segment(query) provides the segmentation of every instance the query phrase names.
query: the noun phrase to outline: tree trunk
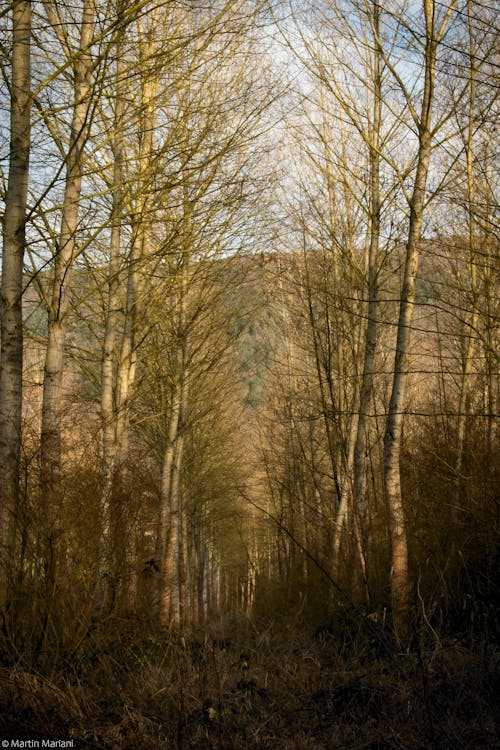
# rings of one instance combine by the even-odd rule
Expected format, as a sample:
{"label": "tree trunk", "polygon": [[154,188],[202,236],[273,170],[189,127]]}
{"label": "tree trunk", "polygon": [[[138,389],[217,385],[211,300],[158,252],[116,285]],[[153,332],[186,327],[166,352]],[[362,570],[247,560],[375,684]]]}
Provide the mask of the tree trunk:
{"label": "tree trunk", "polygon": [[31,2],[21,1],[13,4],[13,41],[11,95],[9,172],[3,223],[3,250],[1,292],[0,418],[0,463],[2,474],[0,485],[0,608],[4,605],[9,595],[9,582],[12,576],[13,554],[18,504],[22,414],[23,333],[22,320],[22,297],[26,211],[29,173],[31,96],[30,85]]}
{"label": "tree trunk", "polygon": [[[116,385],[116,432],[115,437],[118,469],[125,464],[128,453],[129,404],[130,392],[135,379],[140,312],[139,308],[142,296],[143,284],[141,277],[141,263],[147,255],[150,243],[149,212],[151,202],[150,185],[152,167],[153,134],[155,121],[154,114],[154,94],[158,70],[148,70],[154,49],[151,35],[145,27],[145,19],[139,19],[138,28],[141,64],[140,63],[141,98],[137,187],[132,225],[132,244],[128,261],[125,315]],[[152,24],[157,16],[154,12]]]}
{"label": "tree trunk", "polygon": [[360,521],[362,537],[366,547],[366,518],[367,514],[366,491],[366,461],[368,417],[372,394],[378,327],[377,321],[378,313],[378,269],[381,215],[380,178],[380,135],[382,102],[381,79],[381,55],[379,35],[379,22],[380,8],[376,2],[373,8],[374,57],[373,62],[373,100],[372,121],[369,135],[370,191],[369,206],[370,234],[367,269],[368,277],[368,297],[363,366],[359,402],[359,414],[353,464],[355,508]]}
{"label": "tree trunk", "polygon": [[43,385],[41,443],[41,483],[44,513],[44,532],[46,548],[47,579],[49,587],[53,586],[59,561],[61,532],[59,513],[61,501],[61,454],[63,378],[65,343],[71,301],[72,269],[76,253],[76,241],[83,170],[83,154],[89,130],[89,115],[92,85],[92,59],[90,51],[94,28],[94,14],[95,0],[85,0],[82,15],[80,45],[73,62],[74,76],[74,104],[68,153],[66,159],[66,177],[60,231],[56,257],[51,300],[49,310],[47,345]]}
{"label": "tree trunk", "polygon": [[465,145],[469,233],[468,244],[470,276],[470,285],[472,296],[472,309],[465,355],[463,362],[459,396],[457,438],[457,449],[455,463],[455,476],[451,514],[452,524],[456,525],[458,509],[461,505],[460,498],[462,486],[462,473],[467,421],[467,413],[470,391],[470,379],[475,351],[475,333],[478,324],[479,314],[477,305],[478,299],[476,261],[475,185],[473,172],[475,119],[476,95],[476,59],[471,0],[468,0],[467,6],[469,33],[469,94],[467,131]]}
{"label": "tree trunk", "polygon": [[114,159],[111,220],[110,255],[108,273],[107,305],[101,368],[101,404],[103,481],[100,506],[101,523],[98,568],[98,572],[101,583],[105,573],[112,574],[111,546],[111,527],[112,521],[111,500],[115,474],[117,447],[117,437],[114,384],[115,349],[118,338],[118,330],[120,305],[119,292],[120,280],[119,275],[120,269],[121,225],[123,218],[123,130],[124,98],[122,89],[125,66],[121,53],[121,44],[117,43],[116,100],[114,120],[113,151]]}
{"label": "tree trunk", "polygon": [[162,470],[162,486],[159,515],[156,555],[160,567],[159,588],[159,615],[161,623],[178,625],[180,621],[179,586],[179,552],[182,544],[181,531],[182,526],[181,519],[181,474],[184,444],[183,427],[183,419],[186,411],[188,392],[185,372],[180,373],[181,382],[175,395],[170,420],[168,439]]}
{"label": "tree trunk", "polygon": [[400,302],[392,388],[384,438],[384,482],[391,548],[391,590],[393,621],[397,639],[402,645],[405,641],[408,633],[411,586],[410,582],[407,537],[401,487],[400,460],[405,400],[408,377],[408,361],[419,258],[419,247],[423,218],[426,185],[431,153],[431,123],[434,86],[436,50],[437,42],[434,35],[434,0],[423,0],[426,25],[425,66],[425,76],[423,97],[419,128],[418,158],[414,185],[410,203],[410,217],[403,283]]}

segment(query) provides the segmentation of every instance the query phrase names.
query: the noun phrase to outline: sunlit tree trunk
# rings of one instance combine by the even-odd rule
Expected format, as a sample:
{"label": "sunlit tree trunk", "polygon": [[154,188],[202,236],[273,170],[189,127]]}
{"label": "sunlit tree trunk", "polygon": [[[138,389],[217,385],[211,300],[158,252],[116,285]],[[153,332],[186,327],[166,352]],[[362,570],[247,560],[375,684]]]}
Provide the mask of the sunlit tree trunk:
{"label": "sunlit tree trunk", "polygon": [[[180,620],[179,566],[183,564],[180,559],[181,548],[183,544],[182,533],[182,505],[181,501],[182,485],[181,477],[184,445],[184,424],[188,399],[188,375],[186,367],[186,352],[181,344],[177,354],[177,369],[170,411],[166,447],[163,459],[161,491],[155,555],[160,567],[158,599],[160,622],[178,625]],[[181,318],[178,325],[184,326],[184,310],[185,300],[181,300]],[[183,289],[180,294],[186,294]]]}
{"label": "sunlit tree trunk", "polygon": [[141,263],[148,254],[150,234],[147,224],[150,201],[147,197],[147,165],[151,165],[152,137],[154,121],[152,88],[149,83],[145,86],[144,102],[147,115],[141,125],[142,134],[139,161],[142,173],[138,183],[143,185],[143,191],[139,191],[137,198],[136,213],[132,226],[133,234],[131,252],[128,260],[125,317],[121,340],[116,387],[116,417],[115,436],[118,467],[125,466],[128,454],[128,432],[130,416],[129,400],[135,378],[137,359],[138,333],[141,325],[140,314],[140,306],[143,288],[143,281]]}
{"label": "sunlit tree trunk", "polygon": [[405,401],[409,369],[408,362],[419,259],[419,246],[423,221],[426,186],[431,154],[432,135],[431,131],[432,109],[434,96],[436,52],[439,37],[435,25],[435,0],[422,0],[425,19],[425,37],[424,84],[420,116],[418,120],[418,154],[416,170],[409,208],[410,214],[403,281],[400,302],[392,388],[384,436],[384,484],[389,526],[391,549],[391,593],[394,628],[398,638],[402,644],[408,636],[411,588],[409,569],[407,532],[402,498],[400,464]]}
{"label": "sunlit tree trunk", "polygon": [[181,617],[185,610],[183,579],[183,530],[184,524],[182,502],[182,484],[181,475],[184,446],[184,436],[181,432],[178,436],[176,443],[175,456],[171,480],[170,495],[170,526],[165,556],[163,585],[164,589],[164,597],[162,610],[163,616],[161,621],[166,622],[167,600],[168,596],[168,623],[175,626],[179,626],[181,622]]}
{"label": "sunlit tree trunk", "polygon": [[[329,393],[330,409],[331,414],[328,420],[328,444],[338,503],[335,515],[332,544],[332,573],[337,580],[340,575],[342,566],[341,546],[346,534],[350,532],[355,519],[353,511],[352,471],[358,415],[355,406],[351,411],[344,441],[342,439],[342,426],[343,419],[340,415],[344,412],[343,400],[348,401],[347,395],[342,393],[340,380],[345,366],[341,344],[335,351],[335,361],[329,361],[326,365],[326,386],[320,386],[321,393]],[[328,200],[328,210],[327,219],[331,245],[328,250],[333,266],[333,288],[328,290],[333,296],[339,295],[342,264],[338,246],[338,204],[335,194],[334,157],[332,153],[331,143],[334,137],[332,129],[327,126],[327,117],[322,101],[322,134],[325,162],[324,169]],[[348,234],[341,239],[342,247],[350,253],[352,237]],[[344,192],[346,220],[349,224],[349,205],[350,199],[347,188]],[[346,137],[343,130],[340,134],[343,156],[345,156]],[[337,392],[335,392],[333,380],[334,366],[338,374]],[[324,302],[328,321],[330,314],[327,309],[330,303],[327,297]],[[308,292],[310,313],[312,317],[311,291]],[[318,378],[322,380],[322,375],[317,363]],[[354,392],[351,406],[356,403],[356,396]],[[318,347],[315,343],[315,355],[317,360]],[[329,342],[326,350],[332,349]],[[311,325],[317,325],[311,318]],[[317,338],[314,331],[312,337]],[[333,438],[337,433],[337,441]]]}
{"label": "sunlit tree trunk", "polygon": [[[144,294],[145,264],[150,256],[153,216],[152,211],[153,139],[155,123],[155,101],[160,69],[151,65],[155,50],[154,28],[159,16],[159,6],[147,17],[139,17],[136,22],[138,41],[138,85],[140,92],[140,105],[134,135],[138,140],[137,162],[132,198],[122,189],[126,146],[123,120],[126,95],[121,91],[127,79],[126,62],[119,62],[117,70],[117,105],[115,116],[117,128],[114,145],[115,151],[112,242],[110,259],[109,304],[105,344],[106,345],[102,385],[105,452],[106,495],[102,495],[102,534],[108,533],[108,541],[102,536],[102,549],[108,553],[100,561],[101,573],[105,563],[114,579],[121,580],[122,601],[129,607],[133,607],[137,584],[134,566],[134,547],[126,540],[121,551],[113,551],[109,536],[113,523],[113,514],[118,513],[124,518],[125,530],[130,519],[125,508],[112,508],[112,490],[119,485],[126,486],[128,475],[131,405],[136,375],[138,351],[144,326],[145,299]],[[117,254],[122,255],[120,229],[121,217],[127,209],[131,212],[131,239],[125,267]],[[132,528],[125,533],[133,534]]]}
{"label": "sunlit tree trunk", "polygon": [[171,402],[167,428],[165,452],[163,456],[160,499],[156,536],[155,558],[160,569],[160,574],[158,582],[158,593],[159,615],[162,621],[168,621],[170,610],[170,586],[169,581],[172,575],[172,570],[164,571],[168,554],[168,547],[176,548],[177,538],[172,543],[169,537],[176,532],[176,519],[172,528],[171,495],[172,477],[174,469],[175,450],[178,437],[179,424],[181,413],[181,391],[178,385],[174,384],[173,396]]}
{"label": "sunlit tree trunk", "polygon": [[4,605],[8,596],[9,581],[13,571],[13,551],[18,504],[21,436],[23,353],[22,298],[24,253],[26,244],[25,231],[30,149],[30,111],[31,107],[30,66],[31,2],[18,2],[13,4],[12,19],[13,34],[11,90],[9,174],[2,228],[3,234],[1,296],[0,419],[0,469],[2,476],[0,480],[0,608]]}
{"label": "sunlit tree trunk", "polygon": [[471,375],[475,351],[475,337],[479,318],[476,261],[476,231],[475,208],[474,148],[476,93],[476,84],[477,68],[472,11],[472,1],[468,0],[467,5],[468,29],[468,59],[469,65],[468,118],[464,144],[466,161],[467,193],[468,225],[468,244],[470,280],[470,286],[472,297],[472,309],[465,353],[463,360],[459,395],[456,457],[455,462],[455,477],[451,515],[453,523],[457,521],[457,510],[460,504],[464,450],[467,424],[467,412],[469,400],[471,383]]}

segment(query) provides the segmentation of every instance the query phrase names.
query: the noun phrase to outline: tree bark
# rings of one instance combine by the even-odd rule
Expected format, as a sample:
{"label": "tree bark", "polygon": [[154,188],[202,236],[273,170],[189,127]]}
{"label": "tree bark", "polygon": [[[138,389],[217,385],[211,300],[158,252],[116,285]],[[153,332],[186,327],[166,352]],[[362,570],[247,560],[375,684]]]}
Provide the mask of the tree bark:
{"label": "tree bark", "polygon": [[123,185],[124,138],[123,128],[124,106],[123,79],[126,70],[122,53],[121,38],[116,47],[115,95],[116,99],[114,116],[113,147],[114,164],[113,169],[110,249],[107,286],[107,303],[101,369],[101,404],[103,480],[100,503],[100,538],[98,554],[98,591],[102,591],[104,597],[103,581],[105,574],[112,575],[113,569],[111,546],[112,510],[111,505],[115,474],[117,454],[117,425],[115,403],[115,377],[116,347],[119,331],[120,303],[119,291],[120,287],[120,258],[124,192]]}
{"label": "tree bark", "polygon": [[[129,399],[135,376],[137,357],[138,333],[140,326],[139,314],[143,288],[143,282],[141,278],[141,263],[148,254],[150,242],[150,233],[148,225],[150,218],[149,211],[151,203],[150,184],[152,168],[153,134],[155,121],[154,104],[154,93],[159,71],[148,69],[154,50],[150,31],[146,28],[144,19],[138,19],[141,93],[141,119],[139,127],[139,140],[137,187],[132,225],[132,244],[128,261],[125,315],[116,383],[116,431],[115,435],[118,471],[125,464],[128,453]],[[153,25],[158,15],[155,11],[152,21]]]}
{"label": "tree bark", "polygon": [[50,587],[54,584],[58,562],[61,532],[59,515],[61,499],[61,453],[64,356],[69,313],[71,304],[72,270],[76,252],[76,239],[83,172],[83,156],[89,130],[89,115],[91,100],[93,63],[90,49],[94,31],[94,18],[95,0],[85,0],[83,7],[79,48],[75,53],[73,64],[74,78],[74,101],[69,146],[66,161],[66,177],[59,237],[55,261],[55,266],[48,320],[48,333],[43,385],[41,443],[41,482],[44,516],[44,532],[46,547],[47,579]]}
{"label": "tree bark", "polygon": [[378,272],[381,214],[380,179],[380,132],[382,112],[381,52],[379,34],[379,24],[380,8],[376,2],[373,8],[373,33],[374,37],[373,68],[373,102],[372,119],[369,137],[370,190],[369,207],[369,227],[370,235],[367,266],[368,288],[367,320],[365,333],[363,366],[359,402],[359,414],[353,464],[355,508],[360,521],[363,540],[366,544],[366,450],[368,422],[368,416],[372,395],[378,327]]}
{"label": "tree bark", "polygon": [[476,93],[476,84],[477,66],[472,15],[472,1],[468,0],[467,5],[469,40],[469,87],[468,116],[465,146],[467,185],[467,194],[469,233],[468,242],[470,278],[470,285],[472,296],[472,310],[460,385],[458,412],[457,441],[457,449],[455,463],[455,476],[452,501],[451,517],[452,525],[456,524],[462,486],[462,474],[467,422],[467,413],[470,391],[470,382],[475,350],[475,332],[479,321],[476,261],[475,183],[473,171]]}
{"label": "tree bark", "polygon": [[182,424],[187,402],[187,386],[185,373],[181,373],[181,382],[175,395],[170,418],[169,432],[162,470],[162,485],[158,525],[156,555],[160,567],[159,586],[159,618],[162,623],[178,625],[180,621],[179,580],[179,551],[182,544],[181,533],[181,473],[184,443],[183,428]]}
{"label": "tree bark", "polygon": [[419,129],[418,157],[414,184],[410,202],[410,216],[403,282],[399,310],[392,388],[384,436],[384,483],[391,548],[391,591],[393,622],[397,639],[402,645],[408,637],[411,589],[409,568],[407,535],[401,488],[400,459],[405,400],[409,369],[408,362],[419,259],[419,244],[421,236],[427,179],[431,153],[431,125],[437,43],[434,26],[434,0],[423,0],[426,27],[424,85],[421,113],[418,125]]}
{"label": "tree bark", "polygon": [[21,442],[23,353],[22,298],[24,258],[26,242],[25,235],[26,213],[29,174],[31,97],[30,72],[31,2],[22,2],[13,3],[13,40],[11,93],[9,173],[3,220],[3,250],[1,292],[0,419],[0,464],[3,476],[0,482],[0,608],[5,604],[9,595],[9,583],[12,575],[13,557],[19,496],[19,478]]}

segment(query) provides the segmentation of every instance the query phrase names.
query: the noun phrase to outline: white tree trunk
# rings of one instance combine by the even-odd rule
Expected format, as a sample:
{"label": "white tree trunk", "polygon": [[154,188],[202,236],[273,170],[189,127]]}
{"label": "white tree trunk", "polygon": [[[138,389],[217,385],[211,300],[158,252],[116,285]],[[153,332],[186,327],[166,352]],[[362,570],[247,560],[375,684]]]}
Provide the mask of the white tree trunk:
{"label": "white tree trunk", "polygon": [[9,171],[3,223],[3,249],[1,291],[0,418],[0,462],[2,477],[0,484],[0,608],[8,598],[8,584],[12,573],[13,551],[18,501],[21,437],[23,353],[22,296],[27,195],[29,174],[31,94],[30,87],[30,59],[31,3],[22,1],[13,4],[13,33]]}
{"label": "white tree trunk", "polygon": [[128,454],[129,402],[131,390],[134,383],[137,359],[138,333],[140,326],[140,309],[143,287],[141,272],[142,261],[147,257],[150,243],[150,232],[148,227],[151,198],[149,189],[152,166],[153,135],[154,125],[154,93],[159,71],[149,69],[154,50],[151,35],[145,27],[145,19],[139,19],[138,28],[140,52],[141,110],[139,128],[140,145],[138,157],[137,193],[132,224],[132,246],[128,260],[125,316],[118,367],[116,387],[116,415],[115,438],[116,463],[119,472],[124,465]]}

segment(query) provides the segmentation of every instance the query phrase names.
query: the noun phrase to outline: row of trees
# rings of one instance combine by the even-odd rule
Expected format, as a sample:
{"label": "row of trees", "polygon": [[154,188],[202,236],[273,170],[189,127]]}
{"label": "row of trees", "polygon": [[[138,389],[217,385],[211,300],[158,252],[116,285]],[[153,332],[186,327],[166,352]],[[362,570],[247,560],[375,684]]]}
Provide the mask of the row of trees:
{"label": "row of trees", "polygon": [[[77,632],[92,614],[143,607],[163,624],[196,621],[222,609],[267,607],[266,592],[283,586],[289,600],[311,590],[329,606],[341,600],[373,608],[390,602],[396,634],[406,639],[416,591],[430,608],[432,575],[439,572],[441,599],[474,544],[482,544],[490,562],[497,528],[493,491],[498,337],[494,271],[497,242],[495,215],[495,51],[498,38],[493,8],[473,2],[424,3],[332,2],[266,4],[213,2],[201,7],[179,2],[16,2],[1,16],[7,42],[1,54],[10,118],[3,196],[2,343],[0,388],[1,536],[1,604],[15,621],[36,609],[40,646],[57,630],[57,612],[72,609]],[[429,591],[421,593],[424,560],[430,560]],[[433,546],[425,540],[429,512],[435,522]],[[63,637],[79,640],[62,618]],[[437,540],[450,528],[447,550]]]}
{"label": "row of trees", "polygon": [[[128,574],[144,551],[144,533],[154,538],[148,571],[158,572],[155,598],[159,620],[176,622],[180,619],[183,556],[199,556],[197,607],[206,606],[208,570],[218,563],[206,505],[216,491],[214,486],[193,488],[181,498],[181,468],[189,459],[191,476],[208,472],[219,451],[232,455],[230,422],[224,402],[233,335],[230,310],[221,303],[236,283],[231,259],[259,238],[250,222],[266,169],[260,161],[265,149],[262,139],[274,95],[265,40],[258,28],[259,5],[221,2],[202,9],[178,3],[103,3],[86,0],[68,7],[57,3],[13,2],[3,18],[11,48],[4,47],[3,67],[10,94],[10,156],[3,236],[1,446],[5,478],[2,488],[2,603],[13,602],[27,585],[42,596],[47,628],[54,602],[71,581],[90,567],[92,609],[108,610],[120,577],[123,600],[134,601],[136,582]],[[96,483],[85,498],[92,521],[78,528],[86,509],[77,510],[78,463]],[[155,477],[132,496],[138,471],[142,481],[152,471]],[[180,505],[192,505],[189,531]],[[203,431],[214,429],[215,448]],[[196,434],[195,447],[187,438]]]}

